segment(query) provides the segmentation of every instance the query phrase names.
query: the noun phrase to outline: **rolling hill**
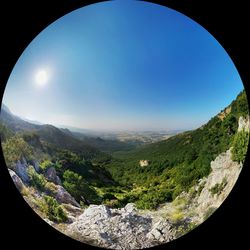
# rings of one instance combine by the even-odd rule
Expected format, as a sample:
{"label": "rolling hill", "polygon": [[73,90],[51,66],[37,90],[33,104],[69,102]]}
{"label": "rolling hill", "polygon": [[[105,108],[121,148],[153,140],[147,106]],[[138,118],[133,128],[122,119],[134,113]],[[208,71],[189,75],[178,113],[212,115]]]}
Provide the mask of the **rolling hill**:
{"label": "rolling hill", "polygon": [[78,132],[73,132],[68,129],[60,129],[52,125],[47,124],[43,125],[34,124],[26,121],[15,115],[11,113],[7,106],[3,104],[2,107],[0,119],[0,123],[6,126],[8,129],[14,133],[30,133],[38,135],[40,139],[50,144],[55,148],[62,149],[67,149],[75,152],[80,153],[87,159],[100,158],[104,158],[108,159],[110,157],[105,153],[110,153],[116,151],[126,150],[130,150],[134,148],[132,145],[125,143],[117,141],[111,140],[104,140],[100,138],[90,137]]}

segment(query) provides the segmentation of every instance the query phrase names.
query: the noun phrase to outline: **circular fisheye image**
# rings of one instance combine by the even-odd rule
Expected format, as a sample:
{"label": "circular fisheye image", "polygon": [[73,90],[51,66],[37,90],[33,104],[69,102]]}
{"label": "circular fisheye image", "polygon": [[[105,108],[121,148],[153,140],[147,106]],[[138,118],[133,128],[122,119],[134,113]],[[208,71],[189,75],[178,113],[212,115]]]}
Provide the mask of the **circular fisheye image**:
{"label": "circular fisheye image", "polygon": [[15,65],[6,86],[1,107],[0,124],[1,145],[6,165],[15,185],[31,208],[50,225],[66,235],[81,242],[102,248],[117,249],[143,249],[167,243],[184,235],[205,221],[225,200],[236,182],[244,163],[249,141],[249,111],[246,93],[238,72],[227,53],[211,34],[193,20],[174,10],[153,3],[132,1],[109,1],[93,4],[76,10],[62,17],[42,31],[28,46]]}

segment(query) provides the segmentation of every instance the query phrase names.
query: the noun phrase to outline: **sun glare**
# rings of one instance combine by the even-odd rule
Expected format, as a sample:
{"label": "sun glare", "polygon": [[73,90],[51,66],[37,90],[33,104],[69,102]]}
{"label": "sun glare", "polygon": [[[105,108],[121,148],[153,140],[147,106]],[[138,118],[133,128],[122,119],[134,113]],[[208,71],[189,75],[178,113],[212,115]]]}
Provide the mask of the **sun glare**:
{"label": "sun glare", "polygon": [[47,84],[48,80],[48,75],[47,71],[43,70],[40,70],[36,73],[35,78],[36,84],[39,86],[43,86]]}

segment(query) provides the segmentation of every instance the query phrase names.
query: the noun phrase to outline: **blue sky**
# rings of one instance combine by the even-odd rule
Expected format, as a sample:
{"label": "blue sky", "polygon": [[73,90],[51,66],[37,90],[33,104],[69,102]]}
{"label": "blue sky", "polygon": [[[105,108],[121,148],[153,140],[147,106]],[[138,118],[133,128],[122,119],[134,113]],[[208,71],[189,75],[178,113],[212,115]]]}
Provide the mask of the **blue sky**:
{"label": "blue sky", "polygon": [[[243,88],[241,80],[233,63],[225,51],[215,39],[202,27],[187,17],[173,10],[154,4],[140,1],[126,0],[117,0],[90,5],[72,12],[56,21],[38,35],[26,49],[16,64],[8,81],[4,95],[3,102],[9,107],[11,111],[19,116],[49,124],[74,126],[80,128],[118,130],[146,130],[191,129],[199,127],[231,102]],[[41,87],[37,78],[38,71],[45,72],[46,79]]]}

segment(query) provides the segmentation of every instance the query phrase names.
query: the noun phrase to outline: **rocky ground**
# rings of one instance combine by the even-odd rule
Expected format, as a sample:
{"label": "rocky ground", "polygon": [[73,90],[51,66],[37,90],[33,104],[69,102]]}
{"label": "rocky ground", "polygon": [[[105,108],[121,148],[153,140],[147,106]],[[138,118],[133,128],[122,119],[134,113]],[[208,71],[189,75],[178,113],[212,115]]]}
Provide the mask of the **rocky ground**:
{"label": "rocky ground", "polygon": [[[137,210],[133,204],[127,204],[126,208],[118,209],[111,209],[103,205],[99,206],[93,205],[89,206],[75,221],[67,227],[66,234],[78,240],[94,245],[106,248],[119,249],[137,249],[146,248],[168,242],[186,233],[201,223],[208,217],[220,206],[231,190],[237,179],[241,169],[241,165],[231,160],[231,153],[229,149],[228,151],[218,156],[211,164],[212,172],[208,177],[201,180],[198,185],[194,187],[187,193],[182,193],[174,202],[166,203],[154,211]],[[216,185],[221,187],[216,194],[211,191]]]}
{"label": "rocky ground", "polygon": [[[200,180],[199,184],[190,189],[189,193],[183,193],[172,202],[164,204],[154,211],[140,210],[136,209],[134,204],[129,203],[124,208],[118,209],[113,209],[103,205],[91,205],[84,210],[79,205],[71,195],[61,186],[61,182],[54,169],[48,169],[45,175],[50,184],[53,188],[53,196],[63,207],[68,217],[67,223],[61,224],[54,223],[47,218],[40,212],[38,204],[42,197],[41,193],[27,185],[29,181],[26,171],[29,167],[25,161],[16,163],[16,171],[9,170],[11,176],[16,186],[23,195],[28,204],[48,223],[69,236],[85,243],[105,248],[118,249],[139,249],[146,248],[168,242],[186,233],[201,223],[219,207],[228,195],[233,187],[239,175],[242,165],[231,160],[231,151],[229,150],[221,154],[211,163],[211,172],[209,176]],[[34,171],[39,171],[38,167],[33,167]]]}
{"label": "rocky ground", "polygon": [[[172,202],[164,204],[154,211],[140,210],[136,209],[134,204],[129,203],[124,208],[118,209],[113,209],[103,205],[91,205],[84,210],[79,205],[75,200],[62,186],[59,178],[56,174],[55,169],[48,169],[45,175],[49,183],[53,183],[53,196],[63,207],[68,217],[67,223],[61,224],[54,223],[47,218],[40,212],[38,204],[42,197],[41,193],[27,185],[29,181],[26,171],[29,167],[25,161],[16,163],[16,171],[9,170],[11,176],[16,186],[23,195],[28,204],[48,223],[69,236],[85,243],[105,248],[118,249],[139,249],[146,248],[168,242],[186,233],[201,223],[215,211],[222,203],[228,195],[233,187],[239,175],[242,165],[231,160],[231,151],[229,150],[221,154],[211,163],[211,172],[209,176],[200,180],[199,184],[190,189],[189,193],[183,193]],[[39,171],[38,167],[33,167],[34,171]]]}

